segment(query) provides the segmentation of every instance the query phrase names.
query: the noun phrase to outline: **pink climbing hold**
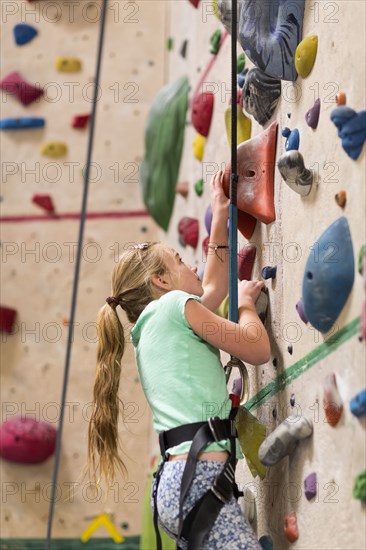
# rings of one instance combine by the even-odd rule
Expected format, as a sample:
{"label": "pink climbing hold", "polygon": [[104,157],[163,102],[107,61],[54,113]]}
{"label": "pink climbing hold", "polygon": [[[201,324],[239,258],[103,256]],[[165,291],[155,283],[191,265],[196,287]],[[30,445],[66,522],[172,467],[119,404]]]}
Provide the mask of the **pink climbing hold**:
{"label": "pink climbing hold", "polygon": [[325,377],[323,385],[324,390],[323,399],[323,406],[326,420],[333,428],[338,423],[342,415],[343,409],[343,404],[339,393],[337,388],[336,377],[334,373],[330,373]]}
{"label": "pink climbing hold", "polygon": [[284,517],[284,532],[286,537],[289,542],[295,542],[299,537],[299,533],[297,523],[297,517],[296,512],[292,512]]}
{"label": "pink climbing hold", "polygon": [[7,460],[20,463],[30,464],[34,464],[42,462],[49,458],[55,451],[56,445],[57,430],[49,423],[28,418],[17,417],[4,422],[0,427],[0,456]]}
{"label": "pink climbing hold", "polygon": [[254,263],[256,255],[256,246],[254,245],[248,244],[241,249],[239,253],[238,262],[238,277],[240,281],[247,280],[251,280]]}
{"label": "pink climbing hold", "polygon": [[53,214],[55,210],[51,196],[47,195],[41,195],[37,194],[32,197],[32,202],[47,211]]}
{"label": "pink climbing hold", "polygon": [[193,248],[197,248],[199,229],[199,223],[197,219],[189,217],[183,217],[179,222],[178,227],[178,231],[180,238],[184,244],[191,246]]}
{"label": "pink climbing hold", "polygon": [[91,114],[86,114],[82,115],[75,115],[72,120],[71,126],[74,128],[85,128],[90,120]]}
{"label": "pink climbing hold", "polygon": [[34,86],[26,82],[18,72],[13,72],[8,75],[0,81],[0,89],[8,92],[16,96],[21,103],[25,106],[30,104],[35,101],[43,95],[43,89],[39,86]]}
{"label": "pink climbing hold", "polygon": [[204,137],[208,136],[211,124],[213,110],[214,104],[214,97],[213,93],[209,92],[205,92],[196,95],[193,99],[192,106],[192,123],[197,132]]}
{"label": "pink climbing hold", "polygon": [[6,307],[4,306],[0,306],[0,332],[5,332],[11,335],[14,331],[14,326],[17,313],[17,311],[11,308]]}
{"label": "pink climbing hold", "polygon": [[207,258],[208,254],[208,246],[210,237],[208,236],[206,236],[202,242],[202,248]]}

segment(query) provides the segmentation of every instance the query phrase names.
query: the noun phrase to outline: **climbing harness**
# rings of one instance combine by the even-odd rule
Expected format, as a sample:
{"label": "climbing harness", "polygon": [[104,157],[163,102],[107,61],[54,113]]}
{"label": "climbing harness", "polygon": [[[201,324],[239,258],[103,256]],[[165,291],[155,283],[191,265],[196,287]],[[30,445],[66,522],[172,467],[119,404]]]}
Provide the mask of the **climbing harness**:
{"label": "climbing harness", "polygon": [[97,55],[97,60],[94,93],[90,122],[90,126],[86,165],[84,175],[84,186],[80,219],[78,244],[73,285],[68,337],[62,392],[60,407],[60,418],[58,427],[55,459],[51,489],[50,505],[47,530],[46,550],[50,550],[51,546],[51,538],[53,518],[57,492],[57,482],[60,457],[65,405],[71,354],[71,350],[73,339],[73,332],[79,277],[82,255],[82,248],[87,205],[87,201],[89,185],[89,178],[94,137],[94,132],[96,115],[101,68],[102,54],[104,41],[107,6],[108,0],[103,0],[101,13],[99,41]]}
{"label": "climbing harness", "polygon": [[[155,482],[153,491],[154,513],[154,525],[156,534],[157,550],[162,550],[161,538],[158,528],[158,520],[157,497],[159,482],[166,462],[168,458],[167,450],[185,441],[192,441],[183,473],[179,503],[179,514],[178,539],[183,538],[188,542],[188,550],[198,550],[209,533],[222,507],[230,501],[233,495],[237,498],[243,495],[238,489],[235,480],[236,452],[236,436],[235,419],[237,408],[232,408],[229,419],[221,419],[217,417],[212,417],[206,422],[198,422],[177,427],[159,434],[159,442],[162,459],[158,470],[155,474]],[[224,464],[223,469],[216,477],[212,486],[198,501],[183,521],[183,505],[194,477],[198,453],[209,443],[222,441],[230,439],[231,451],[228,458]]]}

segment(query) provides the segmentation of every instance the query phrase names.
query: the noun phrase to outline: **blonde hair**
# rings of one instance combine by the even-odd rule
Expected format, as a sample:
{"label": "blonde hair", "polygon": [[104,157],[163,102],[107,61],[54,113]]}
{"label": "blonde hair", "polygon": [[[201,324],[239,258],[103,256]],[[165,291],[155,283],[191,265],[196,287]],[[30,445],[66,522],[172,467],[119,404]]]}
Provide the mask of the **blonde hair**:
{"label": "blonde hair", "polygon": [[125,311],[130,322],[135,323],[146,306],[161,295],[157,288],[151,283],[152,276],[166,273],[167,248],[156,242],[138,245],[125,251],[120,258],[112,273],[112,296],[116,299],[111,303],[106,303],[99,311],[97,321],[98,342],[97,347],[97,367],[93,393],[93,409],[89,426],[88,437],[88,466],[89,474],[98,484],[103,476],[109,485],[113,480],[118,469],[124,476],[128,472],[119,454],[120,444],[118,434],[118,420],[120,412],[123,411],[123,404],[118,395],[121,370],[121,362],[125,347],[125,338],[123,326],[118,317],[116,308],[119,304]]}

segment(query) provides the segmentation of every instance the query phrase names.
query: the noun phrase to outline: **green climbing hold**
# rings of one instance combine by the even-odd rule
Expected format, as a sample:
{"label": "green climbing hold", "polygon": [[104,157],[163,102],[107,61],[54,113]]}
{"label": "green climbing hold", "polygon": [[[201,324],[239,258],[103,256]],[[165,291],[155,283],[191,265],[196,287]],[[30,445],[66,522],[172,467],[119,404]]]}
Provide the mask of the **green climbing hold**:
{"label": "green climbing hold", "polygon": [[245,58],[245,54],[243,53],[237,57],[237,74],[238,74],[242,73],[245,67],[246,60]]}
{"label": "green climbing hold", "polygon": [[221,37],[221,32],[220,30],[216,30],[211,37],[210,40],[211,47],[210,52],[211,54],[216,55],[218,52],[220,47]]}
{"label": "green climbing hold", "polygon": [[306,38],[300,42],[296,49],[295,56],[295,67],[297,72],[302,78],[306,78],[310,73],[314,65],[317,53],[318,43],[318,38],[315,34]]}
{"label": "green climbing hold", "polygon": [[365,257],[366,253],[366,246],[365,244],[361,246],[358,256],[358,273],[363,276],[364,262]]}
{"label": "green climbing hold", "polygon": [[188,98],[189,85],[187,77],[182,77],[163,88],[154,99],[147,121],[145,129],[145,156],[141,166],[141,184],[144,202],[149,213],[159,226],[166,230],[168,228],[174,204],[178,176],[184,139]]}
{"label": "green climbing hold", "polygon": [[364,502],[366,502],[366,468],[364,471],[355,478],[353,489],[353,497],[360,500]]}
{"label": "green climbing hold", "polygon": [[173,49],[174,41],[172,37],[168,37],[167,42],[167,48],[169,51]]}
{"label": "green climbing hold", "polygon": [[200,179],[195,182],[194,187],[196,194],[200,197],[201,197],[203,193],[203,189],[204,183],[203,179]]}

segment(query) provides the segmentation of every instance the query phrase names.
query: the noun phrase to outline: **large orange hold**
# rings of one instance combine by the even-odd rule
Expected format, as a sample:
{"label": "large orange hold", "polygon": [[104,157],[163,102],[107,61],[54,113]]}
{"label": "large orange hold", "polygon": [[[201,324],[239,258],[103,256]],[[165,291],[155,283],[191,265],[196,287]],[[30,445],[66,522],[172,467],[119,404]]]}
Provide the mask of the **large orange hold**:
{"label": "large orange hold", "polygon": [[[274,175],[276,148],[277,132],[278,124],[274,121],[268,129],[251,139],[240,144],[237,149],[237,171],[238,175],[237,196],[237,210],[253,217],[266,224],[272,223],[276,218],[274,204]],[[223,185],[226,196],[229,197],[230,187],[230,171],[231,167],[229,163],[226,169],[223,180]],[[238,225],[240,232],[239,219],[239,211],[238,213]]]}

